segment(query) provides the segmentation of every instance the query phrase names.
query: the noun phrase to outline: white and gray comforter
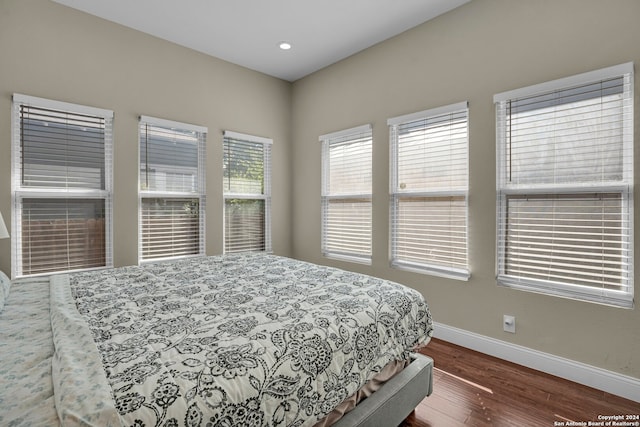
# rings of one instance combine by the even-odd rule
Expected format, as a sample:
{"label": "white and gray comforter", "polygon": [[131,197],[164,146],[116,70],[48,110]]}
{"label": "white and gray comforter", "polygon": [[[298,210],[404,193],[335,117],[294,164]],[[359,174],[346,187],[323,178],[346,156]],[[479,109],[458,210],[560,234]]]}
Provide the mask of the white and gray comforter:
{"label": "white and gray comforter", "polygon": [[[190,259],[58,276],[52,283],[52,326],[56,350],[61,349],[54,366],[57,410],[62,420],[133,426],[312,426],[393,360],[407,360],[412,351],[428,342],[432,333],[431,315],[420,293],[395,283],[355,273],[264,254],[243,254]],[[109,383],[112,400],[100,396],[103,381]],[[95,369],[95,360],[100,359],[105,375]],[[87,345],[83,333],[92,336],[95,346]],[[75,319],[74,302],[83,319]]]}

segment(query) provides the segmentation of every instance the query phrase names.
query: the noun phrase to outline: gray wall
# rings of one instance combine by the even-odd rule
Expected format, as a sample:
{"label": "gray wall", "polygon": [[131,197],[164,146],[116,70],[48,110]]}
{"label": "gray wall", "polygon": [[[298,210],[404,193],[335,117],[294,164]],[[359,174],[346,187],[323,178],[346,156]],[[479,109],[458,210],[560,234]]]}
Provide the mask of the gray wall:
{"label": "gray wall", "polygon": [[[11,146],[11,95],[17,93],[114,110],[114,260],[116,266],[137,264],[138,116],[144,115],[208,126],[206,153],[207,176],[206,248],[208,254],[220,254],[223,248],[222,147],[222,130],[230,130],[272,138],[274,142],[272,155],[273,177],[273,249],[278,254],[291,255],[290,215],[290,119],[291,87],[290,83],[222,61],[46,0],[0,0],[0,210],[10,228],[11,210],[10,158]],[[0,239],[0,269],[10,272],[10,242]]]}
{"label": "gray wall", "polygon": [[[19,93],[115,110],[114,248],[116,265],[137,264],[137,117],[141,114],[207,126],[207,253],[222,253],[222,129],[226,129],[273,138],[273,235],[275,253],[355,270],[395,280],[420,290],[427,297],[437,322],[640,378],[640,311],[613,308],[500,288],[495,283],[495,125],[492,98],[495,93],[630,61],[640,64],[640,1],[634,0],[476,0],[432,21],[291,84],[198,53],[45,0],[0,0],[0,211],[10,220],[10,122],[11,94]],[[388,139],[387,118],[466,100],[470,103],[470,220],[469,229],[471,278],[467,283],[401,271],[388,267]],[[338,262],[323,258],[320,252],[320,134],[372,122],[374,135],[374,249],[372,266]],[[0,269],[10,271],[10,242],[0,239]],[[502,314],[517,316],[517,335],[502,333]],[[636,130],[640,121],[639,90],[636,78]]]}
{"label": "gray wall", "polygon": [[[421,291],[427,297],[437,322],[640,378],[640,309],[627,310],[506,289],[496,285],[495,276],[495,116],[492,98],[496,93],[630,61],[640,64],[640,2],[635,0],[474,0],[469,3],[429,22],[296,82],[293,93],[293,201],[293,253],[297,258],[352,269],[401,282]],[[389,171],[388,118],[466,100],[470,103],[470,158],[469,237],[471,280],[465,282],[400,271],[389,267],[388,253],[389,233]],[[374,149],[373,158],[373,262],[371,266],[328,260],[320,252],[320,135],[367,123],[373,124]],[[516,315],[517,333],[513,335],[502,331],[502,314]],[[640,78],[636,77],[636,141],[640,140],[638,91]]]}

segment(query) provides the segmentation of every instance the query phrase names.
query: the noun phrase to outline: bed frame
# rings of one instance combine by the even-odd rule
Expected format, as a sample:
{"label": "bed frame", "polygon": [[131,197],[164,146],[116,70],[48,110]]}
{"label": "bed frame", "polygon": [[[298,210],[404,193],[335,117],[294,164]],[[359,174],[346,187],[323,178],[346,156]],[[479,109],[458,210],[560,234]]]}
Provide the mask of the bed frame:
{"label": "bed frame", "polygon": [[364,400],[331,427],[387,427],[398,426],[417,406],[425,397],[431,395],[433,384],[433,359],[418,353],[414,355],[412,362],[406,368],[384,384],[380,389]]}

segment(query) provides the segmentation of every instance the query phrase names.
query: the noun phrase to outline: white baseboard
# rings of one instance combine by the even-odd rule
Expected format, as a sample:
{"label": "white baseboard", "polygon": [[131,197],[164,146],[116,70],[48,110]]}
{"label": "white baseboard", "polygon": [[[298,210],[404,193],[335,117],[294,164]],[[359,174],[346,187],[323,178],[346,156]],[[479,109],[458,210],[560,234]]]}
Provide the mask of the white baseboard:
{"label": "white baseboard", "polygon": [[600,390],[635,401],[640,403],[640,380],[635,378],[543,352],[474,333],[446,325],[434,322],[434,337],[464,347],[540,371]]}

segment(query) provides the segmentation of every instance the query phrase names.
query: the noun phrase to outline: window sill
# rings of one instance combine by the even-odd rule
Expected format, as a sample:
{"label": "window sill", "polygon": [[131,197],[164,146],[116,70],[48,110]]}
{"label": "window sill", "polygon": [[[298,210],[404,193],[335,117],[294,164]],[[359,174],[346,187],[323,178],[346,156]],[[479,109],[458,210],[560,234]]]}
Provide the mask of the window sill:
{"label": "window sill", "polygon": [[439,267],[437,266],[424,265],[420,264],[396,261],[392,261],[391,264],[392,268],[422,274],[463,281],[469,281],[471,274],[467,269]]}
{"label": "window sill", "polygon": [[594,303],[619,308],[634,309],[633,294],[628,292],[574,285],[563,283],[539,281],[518,277],[505,275],[497,275],[497,284],[502,287],[541,294],[556,297],[564,298],[576,301]]}

